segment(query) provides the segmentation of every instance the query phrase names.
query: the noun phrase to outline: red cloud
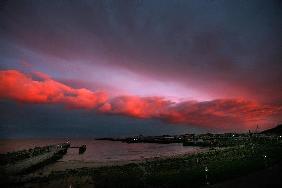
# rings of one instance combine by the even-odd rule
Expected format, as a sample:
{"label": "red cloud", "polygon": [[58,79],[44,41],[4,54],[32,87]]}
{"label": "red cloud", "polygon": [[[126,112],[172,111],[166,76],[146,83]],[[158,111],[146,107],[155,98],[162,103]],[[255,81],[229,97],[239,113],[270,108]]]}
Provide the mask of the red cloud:
{"label": "red cloud", "polygon": [[[282,114],[282,106],[267,105],[259,104],[255,102],[242,99],[222,99],[202,102],[190,101],[174,103],[161,97],[149,97],[127,96],[122,96],[108,99],[107,94],[103,92],[95,92],[85,89],[75,89],[59,82],[51,79],[48,75],[38,72],[32,75],[27,75],[15,70],[8,70],[4,71],[0,71],[0,98],[8,99],[28,103],[54,103],[63,104],[68,107],[75,108],[95,109],[103,113],[125,115],[140,118],[155,118],[174,123],[196,125],[206,127],[231,128],[239,128],[244,129],[249,127],[258,123],[268,123],[279,120]],[[39,78],[39,80],[34,80],[31,76]]]}
{"label": "red cloud", "polygon": [[204,127],[231,128],[247,128],[255,125],[258,123],[264,124],[270,121],[276,115],[282,115],[282,107],[263,105],[254,102],[241,99],[223,99],[203,102],[189,101],[178,103],[173,103],[162,98],[158,97],[148,97],[124,96],[112,99],[101,107],[100,111],[112,114],[119,114],[141,118],[156,118],[173,123],[196,125]]}
{"label": "red cloud", "polygon": [[227,128],[231,127],[250,126],[260,123],[264,124],[268,122],[273,119],[276,115],[282,114],[282,110],[281,106],[271,106],[259,104],[255,102],[241,99],[222,99],[218,100],[209,101],[201,102],[183,102],[169,108],[161,117],[171,122],[178,123],[185,123],[203,126],[209,125],[213,127]]}
{"label": "red cloud", "polygon": [[107,103],[102,106],[100,110],[100,111],[115,114],[120,114],[141,118],[154,118],[158,116],[159,114],[163,113],[170,104],[172,104],[171,102],[160,97],[148,97],[128,96],[120,96],[122,97],[117,97],[111,100]]}
{"label": "red cloud", "polygon": [[31,75],[27,75],[15,70],[9,70],[5,71],[0,71],[0,98],[10,99],[15,100],[20,102],[33,103],[61,103],[73,108],[94,108],[99,105],[103,103],[107,100],[107,95],[102,92],[93,92],[89,90],[85,89],[75,89],[58,82],[51,79],[46,75],[42,73],[40,75],[37,71],[36,76],[40,77],[40,81],[33,80]]}

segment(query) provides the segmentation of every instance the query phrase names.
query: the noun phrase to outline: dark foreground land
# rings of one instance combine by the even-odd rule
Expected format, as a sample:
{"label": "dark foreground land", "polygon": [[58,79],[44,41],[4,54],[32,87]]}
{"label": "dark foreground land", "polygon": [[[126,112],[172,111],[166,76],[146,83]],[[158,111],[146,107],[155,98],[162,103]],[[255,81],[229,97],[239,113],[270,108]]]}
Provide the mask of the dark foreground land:
{"label": "dark foreground land", "polygon": [[233,188],[250,187],[263,188],[282,187],[282,182],[281,178],[282,172],[282,164],[281,162],[277,164],[276,164],[265,169],[260,170],[246,175],[245,176],[236,178],[219,183],[216,184],[209,187],[218,188],[226,188],[224,187]]}
{"label": "dark foreground land", "polygon": [[114,166],[91,168],[85,168],[54,172],[46,176],[42,176],[26,174],[19,174],[11,176],[6,175],[1,177],[1,187],[131,187],[203,187],[207,186],[218,187],[281,187],[282,183],[281,175],[282,163],[282,147],[281,140],[259,140],[253,140],[248,143],[240,144],[236,146],[218,149],[212,149],[207,152],[167,159],[159,159],[129,164],[121,166]]}

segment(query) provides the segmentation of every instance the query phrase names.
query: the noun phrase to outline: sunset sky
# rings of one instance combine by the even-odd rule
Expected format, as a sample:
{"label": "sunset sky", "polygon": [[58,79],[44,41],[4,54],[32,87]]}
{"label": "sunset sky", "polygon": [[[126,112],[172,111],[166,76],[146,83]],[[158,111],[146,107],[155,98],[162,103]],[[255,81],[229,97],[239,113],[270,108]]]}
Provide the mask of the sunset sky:
{"label": "sunset sky", "polygon": [[0,137],[95,137],[114,136],[171,134],[240,131],[255,130],[258,124],[261,130],[272,127],[282,122],[282,2],[278,0],[228,1],[216,0],[136,0],[75,1],[69,0],[48,1],[38,0],[0,1]]}

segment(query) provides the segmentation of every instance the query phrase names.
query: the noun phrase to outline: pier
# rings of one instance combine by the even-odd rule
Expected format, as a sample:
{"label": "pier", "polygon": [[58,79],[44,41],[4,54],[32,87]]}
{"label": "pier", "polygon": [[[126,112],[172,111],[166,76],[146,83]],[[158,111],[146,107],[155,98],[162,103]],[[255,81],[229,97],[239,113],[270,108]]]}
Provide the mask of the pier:
{"label": "pier", "polygon": [[25,150],[0,155],[1,161],[0,170],[6,174],[18,174],[27,173],[32,171],[43,166],[56,161],[61,158],[66,154],[68,149],[71,145],[68,143],[63,143],[61,144],[53,145],[42,147],[37,147],[33,149]]}

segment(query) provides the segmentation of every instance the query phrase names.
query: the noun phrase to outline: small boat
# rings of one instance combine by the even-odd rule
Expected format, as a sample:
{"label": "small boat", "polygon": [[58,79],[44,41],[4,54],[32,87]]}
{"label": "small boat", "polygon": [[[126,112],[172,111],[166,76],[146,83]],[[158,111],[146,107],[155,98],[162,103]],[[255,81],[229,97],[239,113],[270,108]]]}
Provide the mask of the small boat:
{"label": "small boat", "polygon": [[83,145],[79,147],[79,154],[83,154],[86,150],[86,145]]}

